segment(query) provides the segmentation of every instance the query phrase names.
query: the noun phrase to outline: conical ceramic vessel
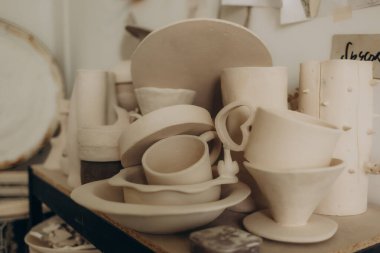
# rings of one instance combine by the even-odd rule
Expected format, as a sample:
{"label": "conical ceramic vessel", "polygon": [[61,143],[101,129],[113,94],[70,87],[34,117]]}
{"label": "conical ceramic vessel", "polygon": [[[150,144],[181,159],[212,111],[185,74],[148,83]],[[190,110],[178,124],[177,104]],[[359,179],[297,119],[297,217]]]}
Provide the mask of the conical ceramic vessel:
{"label": "conical ceramic vessel", "polygon": [[268,200],[273,219],[280,224],[286,226],[301,226],[306,224],[309,218],[317,206],[344,168],[343,160],[333,159],[330,167],[287,170],[288,171],[270,169],[250,163],[244,161],[244,166],[255,179],[264,195]]}
{"label": "conical ceramic vessel", "polygon": [[297,243],[311,243],[323,241],[329,239],[336,233],[338,226],[336,222],[330,219],[317,215],[311,215],[314,211],[319,203],[329,190],[339,175],[343,170],[345,165],[343,160],[333,159],[329,167],[285,170],[274,170],[246,162],[243,164],[255,179],[269,203],[269,210],[257,212],[245,217],[243,223],[247,230],[262,237],[277,241]]}

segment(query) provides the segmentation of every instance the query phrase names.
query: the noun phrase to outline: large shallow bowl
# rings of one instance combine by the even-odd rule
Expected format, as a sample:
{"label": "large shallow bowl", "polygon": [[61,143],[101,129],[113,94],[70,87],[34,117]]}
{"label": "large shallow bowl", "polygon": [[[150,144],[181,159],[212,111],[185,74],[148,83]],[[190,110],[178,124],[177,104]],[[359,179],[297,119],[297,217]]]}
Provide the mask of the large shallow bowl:
{"label": "large shallow bowl", "polygon": [[125,226],[136,230],[142,232],[157,234],[166,234],[184,231],[204,225],[214,220],[227,208],[233,206],[242,201],[250,194],[250,189],[245,185],[241,183],[232,184],[225,187],[224,196],[221,200],[206,203],[187,205],[145,205],[124,203],[122,190],[118,187],[110,186],[106,180],[102,180],[83,185],[73,190],[70,197],[77,203],[89,209],[102,212],[106,214],[117,222]]}
{"label": "large shallow bowl", "polygon": [[142,166],[135,166],[124,169],[107,181],[110,185],[115,186],[122,187],[124,196],[124,201],[128,203],[156,205],[184,205],[209,202],[218,200],[220,198],[221,188],[221,184],[228,184],[237,183],[237,177],[216,177],[213,179],[206,182],[188,185],[147,185]]}

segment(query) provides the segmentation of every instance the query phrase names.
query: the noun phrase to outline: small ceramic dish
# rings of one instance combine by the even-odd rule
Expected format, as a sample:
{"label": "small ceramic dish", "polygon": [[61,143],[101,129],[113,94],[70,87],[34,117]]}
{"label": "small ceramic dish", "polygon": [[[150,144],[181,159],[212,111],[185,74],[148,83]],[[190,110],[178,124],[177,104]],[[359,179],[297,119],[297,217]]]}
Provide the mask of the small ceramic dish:
{"label": "small ceramic dish", "polygon": [[144,153],[151,145],[157,141],[174,135],[181,134],[199,135],[207,131],[214,130],[214,125],[210,114],[206,109],[193,105],[173,105],[156,110],[145,115],[135,121],[126,127],[125,128],[120,138],[120,156],[122,164],[125,168],[136,165],[141,164],[141,159]]}
{"label": "small ceramic dish", "polygon": [[83,185],[73,190],[70,197],[79,204],[89,209],[101,212],[107,215],[112,219],[125,226],[138,231],[155,234],[166,234],[189,230],[207,224],[215,219],[227,208],[233,206],[242,201],[250,195],[250,188],[244,184],[239,183],[223,186],[223,192],[225,197],[219,200],[206,203],[187,205],[145,205],[124,203],[122,189],[119,187],[110,186],[106,180],[102,180]]}
{"label": "small ceramic dish", "polygon": [[[156,205],[185,205],[215,201],[220,198],[221,188],[221,184],[230,184],[237,183],[238,181],[237,177],[215,177],[211,181],[188,185],[148,185],[141,166],[135,166],[124,169],[107,181],[108,183],[113,186],[123,187],[124,201],[127,203]],[[214,167],[215,172],[216,167]]]}

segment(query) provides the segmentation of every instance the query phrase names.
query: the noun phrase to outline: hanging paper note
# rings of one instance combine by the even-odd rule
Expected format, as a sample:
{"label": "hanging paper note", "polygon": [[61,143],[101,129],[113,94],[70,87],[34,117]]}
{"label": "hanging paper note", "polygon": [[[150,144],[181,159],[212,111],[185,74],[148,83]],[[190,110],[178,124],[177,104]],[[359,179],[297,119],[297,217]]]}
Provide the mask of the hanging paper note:
{"label": "hanging paper note", "polygon": [[373,34],[369,35],[334,35],[332,44],[331,57],[333,59],[346,59],[366,61],[373,61],[374,65],[374,78],[380,78],[380,34]]}

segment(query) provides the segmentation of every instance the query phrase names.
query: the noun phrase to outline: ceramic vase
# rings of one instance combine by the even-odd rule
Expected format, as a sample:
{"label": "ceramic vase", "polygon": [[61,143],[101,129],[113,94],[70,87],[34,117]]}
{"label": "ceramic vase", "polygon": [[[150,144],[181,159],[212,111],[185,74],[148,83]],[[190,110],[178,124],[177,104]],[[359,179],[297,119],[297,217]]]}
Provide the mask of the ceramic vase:
{"label": "ceramic vase", "polygon": [[[245,101],[254,108],[259,106],[267,108],[282,110],[287,109],[287,98],[288,76],[286,67],[277,66],[275,67],[239,67],[227,68],[222,71],[221,78],[221,89],[223,106],[239,100]],[[255,196],[253,202],[252,198],[249,198],[238,206],[234,207],[234,211],[245,212],[252,212],[257,206],[261,207],[266,205],[265,201],[253,179],[242,165],[244,160],[242,152],[232,152],[231,155],[233,160],[237,161],[240,166],[239,175],[239,179],[250,186]],[[247,109],[243,108],[239,108],[230,113],[227,123],[227,128],[233,140],[240,143],[242,137],[240,127],[247,118],[249,113]]]}
{"label": "ceramic vase", "polygon": [[373,93],[372,62],[365,62],[349,60],[331,60],[323,62],[308,62],[301,64],[300,75],[300,90],[299,111],[314,116],[336,125],[344,131],[335,149],[334,156],[345,161],[347,165],[345,169],[333,186],[331,191],[320,204],[317,210],[318,213],[329,215],[354,215],[364,213],[367,209],[368,177],[366,173],[366,166],[369,162],[370,158],[373,130]]}
{"label": "ceramic vase", "polygon": [[107,113],[108,109],[107,104],[107,85],[109,81],[107,74],[107,72],[99,70],[78,70],[76,78],[75,85],[70,105],[69,123],[68,132],[68,139],[67,150],[69,171],[68,176],[68,184],[72,187],[77,187],[81,185],[79,152],[78,139],[78,130],[81,128],[107,124]]}

